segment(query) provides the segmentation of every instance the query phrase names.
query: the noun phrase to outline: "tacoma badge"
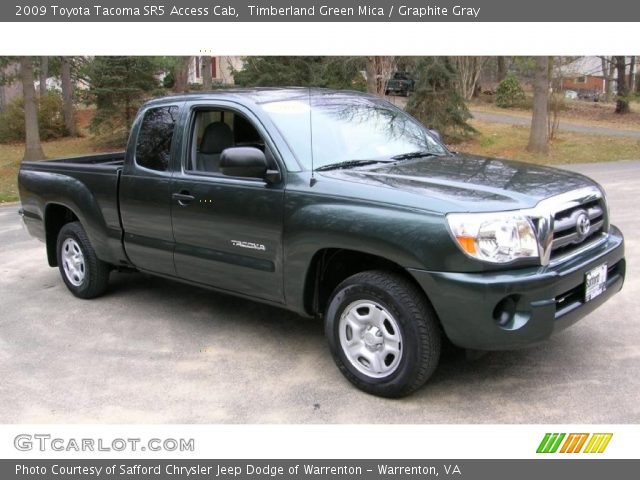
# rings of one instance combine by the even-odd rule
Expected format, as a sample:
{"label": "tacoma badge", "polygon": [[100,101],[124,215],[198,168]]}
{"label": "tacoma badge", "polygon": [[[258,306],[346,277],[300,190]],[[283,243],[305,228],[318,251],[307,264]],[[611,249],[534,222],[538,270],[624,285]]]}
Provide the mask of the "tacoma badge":
{"label": "tacoma badge", "polygon": [[257,244],[257,243],[234,240],[231,240],[232,245],[236,247],[258,250],[262,251],[266,251],[266,247],[262,244]]}

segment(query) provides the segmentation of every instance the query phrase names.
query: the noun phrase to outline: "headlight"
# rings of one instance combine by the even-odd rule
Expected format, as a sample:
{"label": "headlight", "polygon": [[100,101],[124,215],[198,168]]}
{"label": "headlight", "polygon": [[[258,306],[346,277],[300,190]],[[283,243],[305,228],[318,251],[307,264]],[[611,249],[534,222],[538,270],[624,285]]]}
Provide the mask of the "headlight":
{"label": "headlight", "polygon": [[539,257],[538,243],[533,225],[530,219],[516,213],[503,213],[461,214],[448,214],[447,219],[451,232],[459,247],[469,256],[491,263],[507,263],[520,258]]}

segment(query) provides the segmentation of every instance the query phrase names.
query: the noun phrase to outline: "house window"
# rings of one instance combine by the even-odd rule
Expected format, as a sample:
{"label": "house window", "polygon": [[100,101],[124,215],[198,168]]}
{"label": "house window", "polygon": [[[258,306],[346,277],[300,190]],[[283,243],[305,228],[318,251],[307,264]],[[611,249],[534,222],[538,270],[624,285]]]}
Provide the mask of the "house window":
{"label": "house window", "polygon": [[580,76],[576,78],[575,83],[586,83],[586,76]]}

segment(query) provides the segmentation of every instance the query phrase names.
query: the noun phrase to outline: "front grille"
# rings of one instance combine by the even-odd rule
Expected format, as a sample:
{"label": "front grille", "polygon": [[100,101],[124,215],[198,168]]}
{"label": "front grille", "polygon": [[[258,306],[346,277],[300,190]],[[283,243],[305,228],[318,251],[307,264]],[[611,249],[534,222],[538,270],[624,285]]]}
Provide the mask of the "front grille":
{"label": "front grille", "polygon": [[557,211],[554,216],[553,233],[553,239],[551,249],[551,260],[560,258],[601,239],[606,230],[607,223],[606,212],[606,206],[603,198],[598,198]]}

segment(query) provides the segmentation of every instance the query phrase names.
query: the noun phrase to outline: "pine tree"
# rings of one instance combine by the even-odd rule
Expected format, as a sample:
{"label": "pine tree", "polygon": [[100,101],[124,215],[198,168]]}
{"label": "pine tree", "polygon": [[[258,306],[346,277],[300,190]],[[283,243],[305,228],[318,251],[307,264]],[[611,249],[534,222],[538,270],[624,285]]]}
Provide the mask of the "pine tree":
{"label": "pine tree", "polygon": [[91,130],[98,138],[98,143],[105,145],[122,146],[126,141],[129,129],[138,109],[145,99],[160,85],[157,76],[158,66],[152,57],[134,57],[106,56],[104,57],[95,57],[88,67],[87,73],[88,81],[90,85],[89,96],[96,106],[96,113],[92,121]]}
{"label": "pine tree", "polygon": [[359,72],[364,67],[364,59],[359,57],[332,57],[310,56],[254,56],[244,58],[243,70],[234,72],[235,83],[242,86],[299,86],[337,88],[364,89],[364,79]]}
{"label": "pine tree", "polygon": [[414,94],[410,97],[406,110],[429,128],[439,131],[446,142],[454,143],[473,135],[477,131],[466,122],[472,117],[457,87],[459,77],[454,64],[448,57],[424,57],[419,60],[416,66],[416,84]]}

